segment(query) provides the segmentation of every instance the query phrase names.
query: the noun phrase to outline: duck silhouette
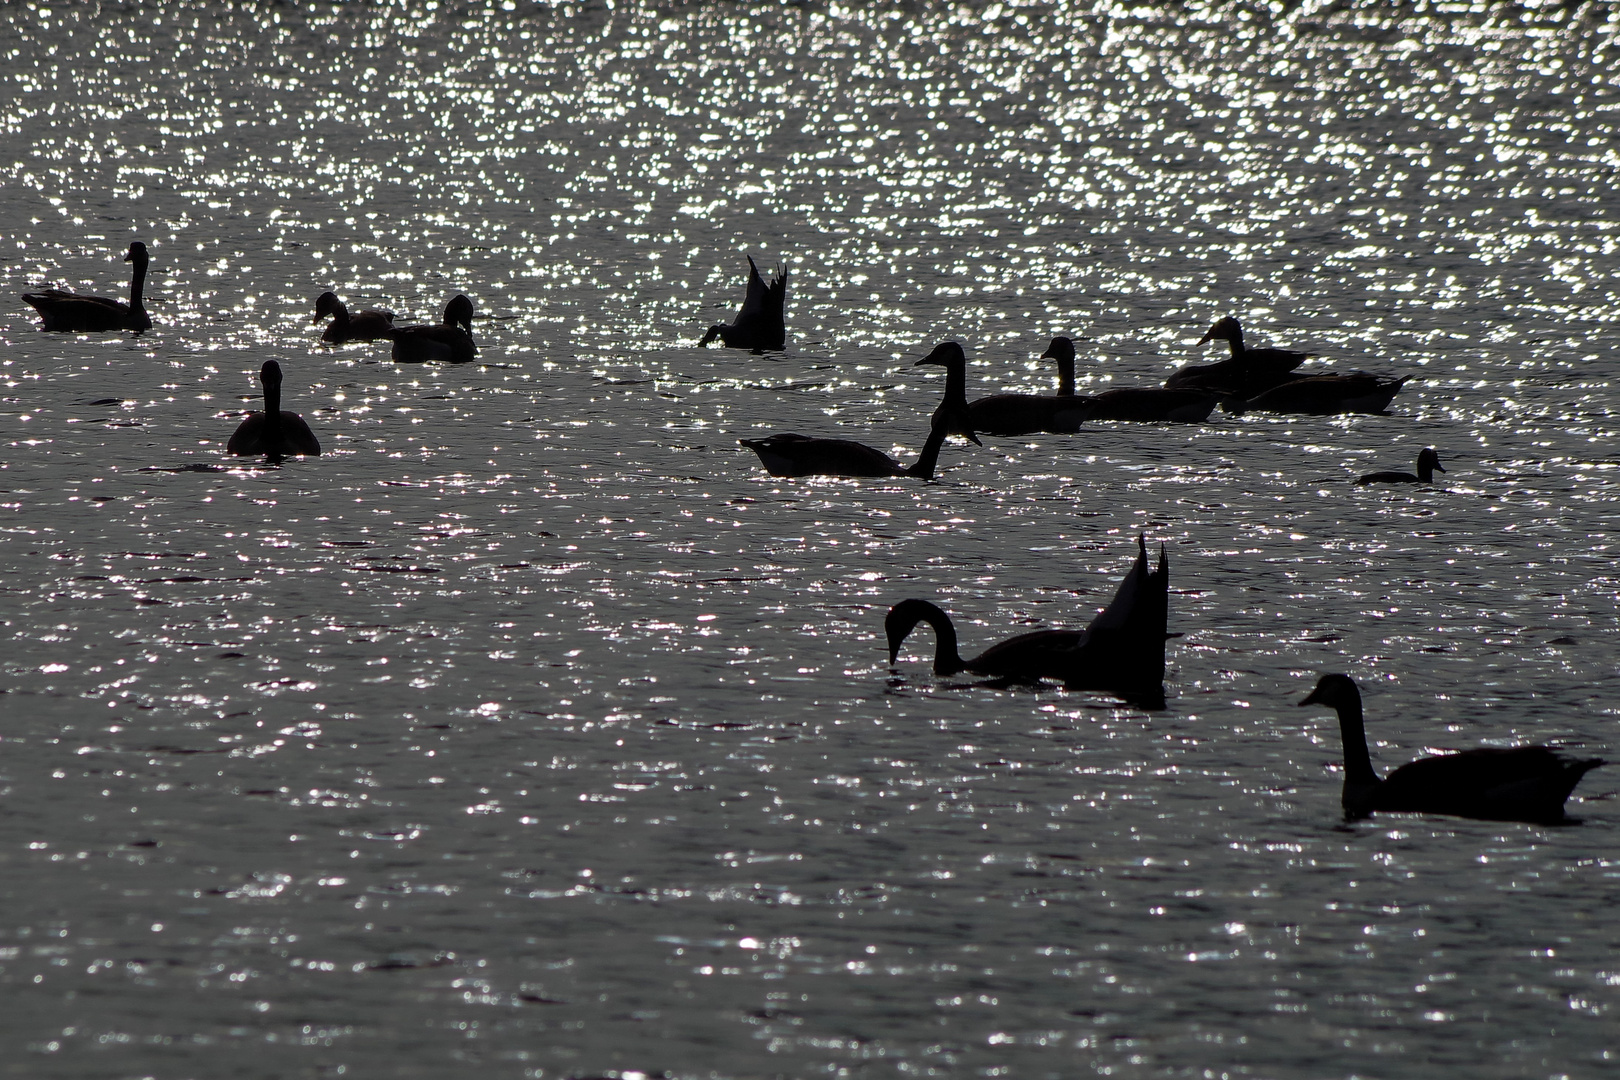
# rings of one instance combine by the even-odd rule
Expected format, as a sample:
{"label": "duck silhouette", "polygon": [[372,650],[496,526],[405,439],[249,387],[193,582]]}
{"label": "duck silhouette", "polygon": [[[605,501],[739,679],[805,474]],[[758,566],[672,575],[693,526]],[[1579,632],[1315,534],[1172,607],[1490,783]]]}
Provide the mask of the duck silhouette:
{"label": "duck silhouette", "polygon": [[334,345],[353,341],[368,342],[384,337],[393,324],[394,313],[383,310],[367,310],[351,315],[343,303],[335,293],[328,291],[317,297],[315,315],[313,321],[317,322],[329,316],[333,319],[322,332],[321,340]]}
{"label": "duck silhouette", "polygon": [[1245,400],[1294,378],[1293,370],[1314,354],[1299,351],[1271,348],[1250,349],[1246,346],[1241,326],[1236,318],[1228,316],[1217,321],[1199,341],[1201,345],[1213,340],[1226,340],[1230,347],[1230,359],[1215,364],[1187,366],[1172,373],[1165,383],[1166,389],[1196,389]]}
{"label": "duck silhouette", "polygon": [[1055,359],[1059,370],[1059,386],[1055,396],[1009,393],[989,395],[974,400],[967,405],[968,421],[974,431],[995,436],[1021,436],[1040,432],[1063,434],[1077,431],[1090,412],[1094,399],[1075,395],[1075,352],[1072,341],[1065,337],[1054,337],[1041,359]]}
{"label": "duck silhouette", "polygon": [[1378,483],[1411,483],[1432,484],[1434,471],[1447,471],[1441,466],[1436,449],[1426,447],[1418,456],[1416,466],[1416,474],[1397,471],[1385,471],[1366,474],[1356,480],[1357,485],[1366,485]]}
{"label": "duck silhouette", "polygon": [[749,276],[744,303],[732,322],[716,324],[710,327],[698,345],[705,346],[718,337],[726,347],[748,349],[758,352],[785,349],[785,301],[789,272],[785,265],[780,266],[768,285],[762,277],[752,257],[748,256]]}
{"label": "duck silhouette", "polygon": [[416,363],[433,361],[457,363],[470,362],[476,358],[477,347],[471,335],[471,322],[474,310],[471,300],[463,294],[457,294],[447,302],[440,325],[416,325],[400,328],[390,327],[380,335],[392,340],[392,359],[397,362]]}
{"label": "duck silhouette", "polygon": [[896,665],[902,645],[918,623],[927,622],[935,631],[934,673],[944,677],[966,672],[1006,683],[1034,683],[1044,679],[1060,680],[1066,689],[1105,691],[1152,708],[1162,707],[1168,604],[1168,561],[1162,545],[1157,569],[1150,571],[1144,537],[1139,537],[1139,553],[1132,569],[1122,581],[1109,605],[1083,629],[1051,629],[1034,631],[999,642],[971,659],[960,657],[956,631],[947,613],[930,601],[910,598],[892,607],[884,621],[891,666]]}

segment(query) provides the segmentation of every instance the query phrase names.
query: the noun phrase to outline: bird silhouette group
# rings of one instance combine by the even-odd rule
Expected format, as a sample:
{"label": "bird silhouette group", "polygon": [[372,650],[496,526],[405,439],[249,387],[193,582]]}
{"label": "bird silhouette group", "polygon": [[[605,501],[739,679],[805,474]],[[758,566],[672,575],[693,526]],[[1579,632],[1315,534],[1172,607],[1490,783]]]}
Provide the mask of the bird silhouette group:
{"label": "bird silhouette group", "polygon": [[[1236,317],[1217,320],[1199,342],[1226,341],[1231,355],[1216,364],[1182,366],[1157,387],[1116,388],[1091,395],[1076,394],[1074,341],[1056,336],[1041,355],[1058,366],[1059,382],[1055,395],[1003,393],[967,400],[967,356],[960,342],[944,341],[914,364],[945,368],[944,398],[929,418],[928,434],[917,459],[908,466],[859,441],[785,433],[741,440],[773,477],[934,478],[941,449],[952,435],[982,446],[981,436],[1073,435],[1087,422],[1202,423],[1219,407],[1234,416],[1255,410],[1296,414],[1383,413],[1411,377],[1300,370],[1312,354],[1286,349],[1249,347]],[[1107,607],[1081,629],[1042,629],[1006,639],[964,660],[950,616],[932,601],[911,597],[892,606],[884,620],[890,666],[897,665],[903,645],[919,623],[928,623],[935,635],[934,673],[942,678],[968,672],[999,688],[1055,682],[1068,690],[1103,691],[1149,708],[1162,708],[1168,619],[1169,560],[1161,544],[1156,566],[1150,566],[1145,537],[1139,537],[1136,558]],[[1379,779],[1367,750],[1360,692],[1350,676],[1326,673],[1300,705],[1321,705],[1337,712],[1345,756],[1342,808],[1352,820],[1377,812],[1422,813],[1546,824],[1565,822],[1565,803],[1582,776],[1604,762],[1597,758],[1575,758],[1545,746],[1483,748],[1417,759]],[[389,341],[394,362],[466,363],[478,357],[472,334],[473,303],[463,294],[449,299],[440,324],[394,326],[394,313],[375,309],[351,314],[336,293],[324,292],[316,299],[315,320],[330,319],[320,337],[327,345]],[[142,297],[150,258],[144,243],[133,242],[124,257],[134,267],[128,302],[52,289],[23,294],[48,332],[144,331],[153,326]],[[320,455],[319,440],[298,413],[281,409],[282,370],[276,361],[266,361],[260,371],[265,407],[243,419],[227,443],[228,454],[277,458]],[[711,325],[699,343],[764,352],[785,349],[788,269],[784,263],[767,282],[750,256],[745,299],[733,322]],[[1362,475],[1355,484],[1431,484],[1440,464],[1436,449],[1425,448],[1413,473],[1389,471]]]}

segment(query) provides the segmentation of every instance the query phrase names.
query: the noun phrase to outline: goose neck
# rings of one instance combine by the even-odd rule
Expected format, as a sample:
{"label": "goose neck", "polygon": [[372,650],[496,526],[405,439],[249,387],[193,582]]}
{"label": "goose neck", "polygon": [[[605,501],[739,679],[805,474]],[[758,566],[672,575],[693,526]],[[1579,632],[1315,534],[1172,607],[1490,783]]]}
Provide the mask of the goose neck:
{"label": "goose neck", "polygon": [[965,670],[965,664],[959,654],[956,632],[949,616],[943,611],[931,605],[922,612],[922,617],[933,628],[936,638],[934,669],[936,675],[945,676],[953,675]]}
{"label": "goose neck", "polygon": [[[948,433],[948,423],[936,422],[931,427],[929,435],[917,460],[903,473],[925,480],[933,480],[939,455]],[[954,630],[951,638],[954,642]]]}
{"label": "goose neck", "polygon": [[132,311],[143,311],[143,300],[144,284],[147,272],[147,260],[142,258],[134,261],[133,272],[130,289],[130,298],[129,305]]}
{"label": "goose neck", "polygon": [[1366,742],[1362,706],[1358,695],[1356,699],[1339,703],[1335,707],[1338,714],[1345,762],[1345,786],[1347,794],[1352,788],[1363,788],[1378,784],[1380,780],[1373,767]]}
{"label": "goose neck", "polygon": [[1059,356],[1057,360],[1059,371],[1059,382],[1058,397],[1075,397],[1075,362],[1072,356]]}

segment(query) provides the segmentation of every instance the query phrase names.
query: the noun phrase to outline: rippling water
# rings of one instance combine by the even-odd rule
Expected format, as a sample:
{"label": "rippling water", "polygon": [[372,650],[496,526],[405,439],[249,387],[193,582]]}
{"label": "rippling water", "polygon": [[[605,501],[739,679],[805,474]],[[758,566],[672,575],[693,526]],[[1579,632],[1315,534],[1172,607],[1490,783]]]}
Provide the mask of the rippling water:
{"label": "rippling water", "polygon": [[[0,10],[1,544],[5,652],[0,690],[0,977],[8,1007],[6,1076],[781,1076],[1574,1077],[1606,1074],[1620,1053],[1613,769],[1586,778],[1567,829],[1398,816],[1345,826],[1338,811],[1340,744],[1330,715],[1292,707],[1322,670],[1350,671],[1366,690],[1375,761],[1387,768],[1429,749],[1534,740],[1615,753],[1619,262],[1617,20],[1607,5],[1303,4],[861,5],[9,5]],[[1261,343],[1312,349],[1337,368],[1416,374],[1386,417],[1219,416],[1201,427],[1093,424],[1077,435],[947,446],[939,482],[770,479],[736,439],[782,429],[863,438],[910,460],[942,385],[912,361],[947,336],[967,343],[973,389],[1049,390],[1046,338],[1075,337],[1085,385],[1154,385],[1177,365],[1219,356],[1196,338],[1229,312]],[[1168,708],[1150,714],[1082,693],[1006,693],[929,675],[926,631],[887,669],[881,613],[904,596],[933,597],[957,615],[968,649],[1035,625],[1083,624],[1127,570],[1139,531],[1169,548],[1174,586]],[[384,345],[318,346],[313,297],[325,289],[426,322],[459,290],[478,304],[479,366],[394,366]],[[15,295],[44,283],[121,294],[130,240],[152,246],[151,333],[46,336]],[[694,345],[739,300],[744,253],[792,262],[789,351],[767,357]],[[269,358],[327,454],[271,467],[222,455]],[[1436,446],[1448,471],[1432,490],[1357,489],[1349,481]]]}

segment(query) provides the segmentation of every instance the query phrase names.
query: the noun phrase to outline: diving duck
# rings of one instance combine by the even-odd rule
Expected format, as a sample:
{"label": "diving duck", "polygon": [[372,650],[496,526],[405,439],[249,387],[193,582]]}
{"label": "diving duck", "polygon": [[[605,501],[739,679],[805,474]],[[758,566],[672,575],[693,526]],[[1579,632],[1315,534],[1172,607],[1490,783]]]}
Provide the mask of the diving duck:
{"label": "diving duck", "polygon": [[441,323],[436,325],[417,325],[400,328],[390,327],[380,335],[393,340],[392,360],[413,363],[432,361],[459,363],[473,361],[476,357],[477,347],[471,336],[472,302],[464,294],[457,294],[446,304]]}
{"label": "diving duck", "polygon": [[1157,569],[1150,572],[1144,538],[1139,536],[1139,554],[1108,606],[1082,630],[1052,629],[1035,631],[1004,640],[969,660],[959,656],[956,631],[948,615],[931,601],[908,599],[891,608],[884,622],[891,667],[897,663],[900,647],[918,623],[927,622],[934,629],[936,640],[933,671],[941,677],[967,672],[1010,683],[1034,683],[1044,679],[1062,680],[1066,689],[1106,691],[1151,707],[1162,707],[1168,603],[1168,562],[1162,545]]}
{"label": "diving duck", "polygon": [[785,264],[778,268],[769,284],[765,282],[752,257],[748,256],[749,276],[744,303],[732,323],[711,325],[698,345],[704,346],[718,337],[726,347],[748,349],[758,352],[785,349],[785,301],[789,272]]}
{"label": "diving duck", "polygon": [[369,342],[383,337],[392,326],[394,313],[383,310],[365,310],[351,316],[346,307],[335,293],[329,291],[321,294],[317,299],[313,322],[318,322],[327,317],[332,316],[332,322],[326,327],[321,336],[323,342],[338,344],[354,341]]}
{"label": "diving duck", "polygon": [[263,363],[260,374],[264,399],[264,412],[252,412],[238,426],[228,442],[227,452],[237,456],[266,455],[275,458],[287,456],[319,456],[322,448],[306,423],[296,412],[284,411],[280,408],[282,373],[278,363],[274,360]]}
{"label": "diving duck", "polygon": [[1359,485],[1366,485],[1378,483],[1411,483],[1432,484],[1434,471],[1446,472],[1439,462],[1437,451],[1432,448],[1425,448],[1419,454],[1416,465],[1417,470],[1416,474],[1397,471],[1384,471],[1365,474],[1355,482]]}
{"label": "diving duck", "polygon": [[1445,755],[1420,758],[1401,766],[1381,780],[1374,770],[1366,744],[1361,697],[1355,681],[1344,674],[1322,675],[1314,690],[1299,705],[1324,705],[1337,712],[1346,762],[1342,803],[1347,819],[1360,819],[1377,812],[1442,814],[1476,819],[1551,824],[1566,821],[1564,803],[1585,773],[1605,763],[1601,758],[1575,759],[1543,746],[1473,749]]}
{"label": "diving duck", "polygon": [[143,305],[143,291],[149,260],[147,249],[144,243],[138,241],[130,244],[123,261],[134,264],[128,303],[103,297],[82,295],[56,289],[22,295],[22,299],[40,314],[44,331],[91,332],[118,330],[144,331],[153,325]]}

